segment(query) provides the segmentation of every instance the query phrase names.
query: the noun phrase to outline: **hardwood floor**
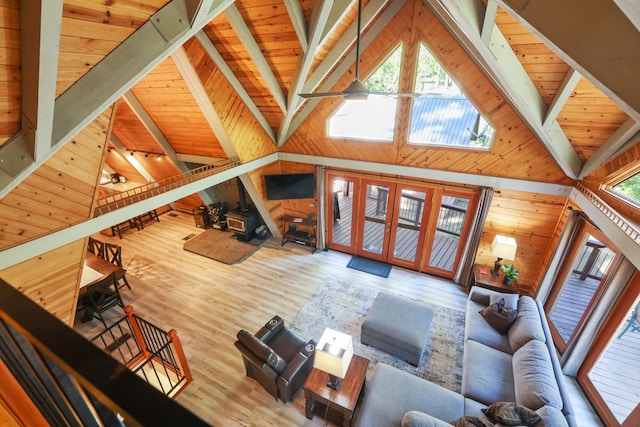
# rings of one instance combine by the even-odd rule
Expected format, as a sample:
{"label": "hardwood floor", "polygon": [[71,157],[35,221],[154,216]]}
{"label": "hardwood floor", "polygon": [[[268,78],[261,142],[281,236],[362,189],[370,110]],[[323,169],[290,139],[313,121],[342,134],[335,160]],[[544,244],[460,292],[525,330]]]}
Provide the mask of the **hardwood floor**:
{"label": "hardwood floor", "polygon": [[[401,292],[410,297],[464,311],[467,295],[463,289],[446,280],[394,267],[388,279],[346,268],[350,255],[332,251],[317,251],[312,255],[306,247],[291,243],[280,247],[280,241],[274,238],[243,262],[235,265],[226,265],[183,250],[184,237],[201,232],[191,215],[174,211],[160,216],[160,222],[148,223],[142,231],[130,230],[121,239],[99,234],[93,237],[119,244],[123,247],[123,260],[132,289],[123,289],[123,300],[134,307],[137,314],[165,330],[176,329],[181,339],[194,379],[176,400],[212,425],[220,426],[324,426],[324,420],[316,415],[312,421],[304,417],[304,398],[301,391],[289,405],[278,402],[255,381],[245,376],[241,356],[233,345],[237,331],[243,329],[254,332],[276,313],[288,323],[292,320],[327,276],[336,275],[380,289],[388,289]],[[85,324],[77,323],[75,328],[89,338],[100,329],[98,320]],[[598,424],[580,423],[585,426]]]}

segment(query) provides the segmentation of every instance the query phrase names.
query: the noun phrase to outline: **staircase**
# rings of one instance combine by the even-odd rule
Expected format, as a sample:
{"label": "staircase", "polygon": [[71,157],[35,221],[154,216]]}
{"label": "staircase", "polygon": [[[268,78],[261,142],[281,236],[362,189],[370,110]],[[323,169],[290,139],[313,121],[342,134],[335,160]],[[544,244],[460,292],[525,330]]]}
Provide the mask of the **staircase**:
{"label": "staircase", "polygon": [[177,333],[174,329],[166,332],[135,314],[132,306],[125,306],[125,316],[91,339],[94,344],[110,355],[164,394],[169,397],[174,398],[193,380]]}

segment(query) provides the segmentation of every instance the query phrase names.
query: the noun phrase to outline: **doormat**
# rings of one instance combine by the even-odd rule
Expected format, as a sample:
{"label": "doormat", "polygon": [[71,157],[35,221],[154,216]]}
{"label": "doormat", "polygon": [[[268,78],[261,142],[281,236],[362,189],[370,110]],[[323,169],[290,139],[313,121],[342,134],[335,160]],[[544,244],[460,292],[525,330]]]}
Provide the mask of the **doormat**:
{"label": "doormat", "polygon": [[357,256],[353,256],[347,265],[347,267],[364,272],[386,278],[389,276],[391,269],[391,265],[386,263],[381,262]]}

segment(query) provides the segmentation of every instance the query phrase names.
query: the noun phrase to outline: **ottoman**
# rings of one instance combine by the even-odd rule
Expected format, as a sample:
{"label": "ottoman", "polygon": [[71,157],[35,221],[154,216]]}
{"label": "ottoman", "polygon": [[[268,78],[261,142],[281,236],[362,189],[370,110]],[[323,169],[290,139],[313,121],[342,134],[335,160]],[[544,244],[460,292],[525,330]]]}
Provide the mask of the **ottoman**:
{"label": "ottoman", "polygon": [[426,306],[385,292],[379,292],[371,308],[365,317],[361,329],[361,343],[375,347],[400,358],[401,358],[416,366],[419,364],[423,352],[426,346],[430,326],[433,316],[433,310]]}

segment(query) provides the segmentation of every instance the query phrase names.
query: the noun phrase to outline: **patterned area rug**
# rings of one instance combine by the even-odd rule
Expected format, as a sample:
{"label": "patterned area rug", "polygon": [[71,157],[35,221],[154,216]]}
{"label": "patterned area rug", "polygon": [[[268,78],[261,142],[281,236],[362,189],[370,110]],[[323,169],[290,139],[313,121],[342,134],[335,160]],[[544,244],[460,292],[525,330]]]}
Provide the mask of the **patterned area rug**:
{"label": "patterned area rug", "polygon": [[183,246],[183,249],[214,260],[227,264],[234,264],[239,263],[245,260],[263,245],[268,239],[262,240],[255,238],[248,242],[239,241],[232,232],[213,229],[209,229],[196,236],[186,240]]}
{"label": "patterned area rug", "polygon": [[464,325],[464,312],[431,304],[423,303],[434,310],[434,315],[430,329],[431,334],[418,368],[399,358],[360,342],[360,331],[363,320],[377,296],[378,290],[346,282],[339,278],[328,278],[317,290],[291,323],[289,327],[306,339],[313,338],[317,342],[327,327],[347,333],[353,337],[354,353],[366,357],[371,361],[367,375],[370,378],[376,363],[383,362],[433,382],[456,392],[460,392],[463,357]]}

